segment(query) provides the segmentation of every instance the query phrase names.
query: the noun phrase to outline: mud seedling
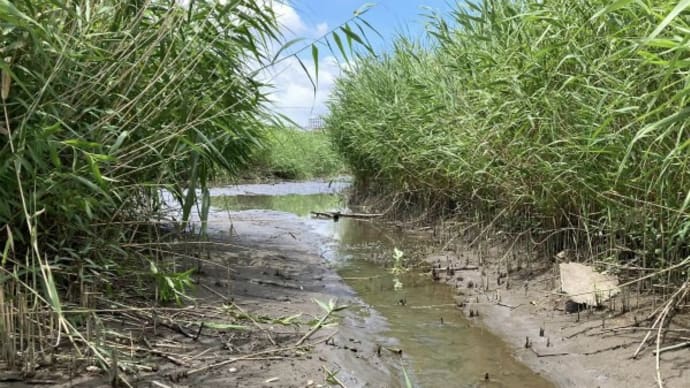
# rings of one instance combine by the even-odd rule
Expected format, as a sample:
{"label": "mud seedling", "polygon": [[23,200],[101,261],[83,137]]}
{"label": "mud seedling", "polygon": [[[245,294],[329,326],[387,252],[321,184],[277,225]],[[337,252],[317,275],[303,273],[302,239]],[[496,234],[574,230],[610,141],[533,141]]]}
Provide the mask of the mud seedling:
{"label": "mud seedling", "polygon": [[341,371],[339,370],[331,371],[325,366],[323,366],[324,372],[325,370],[326,376],[325,381],[330,385],[336,385],[340,387],[344,388],[346,387],[343,382],[338,379],[337,374]]}
{"label": "mud seedling", "polygon": [[164,272],[152,261],[150,261],[150,273],[155,281],[156,289],[156,296],[158,301],[165,302],[174,300],[177,304],[181,304],[182,298],[189,299],[186,292],[193,287],[193,283],[191,276],[194,270],[193,268],[183,272]]}
{"label": "mud seedling", "polygon": [[300,346],[315,333],[323,327],[327,326],[331,324],[330,319],[334,313],[348,308],[348,305],[342,305],[338,306],[335,299],[330,299],[328,303],[323,302],[315,299],[314,301],[324,310],[324,314],[312,327],[294,346]]}

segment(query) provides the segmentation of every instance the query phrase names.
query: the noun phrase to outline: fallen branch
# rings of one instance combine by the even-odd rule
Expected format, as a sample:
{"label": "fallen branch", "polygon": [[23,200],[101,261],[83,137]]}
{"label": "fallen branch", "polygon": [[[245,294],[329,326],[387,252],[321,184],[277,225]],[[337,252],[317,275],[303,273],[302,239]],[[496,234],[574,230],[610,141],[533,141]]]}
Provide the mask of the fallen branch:
{"label": "fallen branch", "polygon": [[365,213],[351,213],[329,212],[318,212],[312,211],[311,214],[322,217],[333,218],[333,219],[341,217],[347,218],[351,218],[368,219],[380,217],[384,214],[380,213],[371,214]]}
{"label": "fallen branch", "polygon": [[435,270],[440,272],[441,271],[446,272],[450,270],[453,271],[471,271],[478,270],[481,268],[478,266],[471,266],[465,265],[467,266],[457,267],[452,267],[454,266],[447,267],[443,267],[435,268]]}
{"label": "fallen branch", "polygon": [[322,342],[331,338],[331,335],[325,339],[309,344],[280,348],[266,350],[242,356],[231,358],[214,364],[210,364],[183,372],[181,375],[186,377],[204,372],[212,369],[230,364],[238,361],[255,359],[260,356],[264,355],[296,350],[308,347],[312,347]]}
{"label": "fallen branch", "polygon": [[189,376],[207,371],[208,370],[223,366],[239,361],[248,359],[255,358],[262,355],[269,354],[277,353],[285,351],[295,350],[301,347],[292,346],[294,347],[289,347],[274,349],[267,350],[258,352],[244,356],[236,357],[225,360],[214,364],[210,364],[194,369],[189,370],[183,373],[184,376]]}
{"label": "fallen branch", "polygon": [[177,358],[169,353],[159,350],[154,348],[146,338],[143,338],[143,341],[146,345],[148,349],[137,347],[133,347],[132,350],[137,351],[141,351],[148,352],[155,355],[162,357],[179,366],[190,367],[189,364]]}
{"label": "fallen branch", "polygon": [[511,310],[513,310],[521,306],[523,304],[513,305],[515,306],[507,304],[501,302],[497,302],[496,305],[498,306],[505,307]]}
{"label": "fallen branch", "polygon": [[[658,330],[658,328],[646,327],[626,326],[621,327],[616,327],[604,329],[600,329],[602,333],[609,331],[614,331],[612,332],[621,331],[653,331]],[[690,329],[674,328],[664,328],[662,329],[664,332],[675,333],[690,333]],[[597,328],[596,326],[591,329]]]}
{"label": "fallen branch", "polygon": [[326,311],[326,312],[316,324],[294,345],[299,347],[302,343],[308,339],[322,327],[326,321],[331,315],[335,310],[334,309],[330,309]]}
{"label": "fallen branch", "polygon": [[630,343],[627,343],[615,345],[609,347],[596,350],[582,353],[584,355],[592,355],[609,351],[615,350],[632,345],[634,342]]}
{"label": "fallen branch", "polygon": [[570,339],[576,336],[587,332],[591,330],[599,328],[599,326],[594,326],[592,327],[588,327],[577,331],[565,337],[566,339]]}
{"label": "fallen branch", "polygon": [[[624,343],[592,351],[580,353],[559,352],[555,353],[540,353],[532,347],[528,348],[534,352],[536,356],[540,358],[547,357],[554,357],[570,355],[579,355],[588,356],[609,351],[611,351],[631,345],[633,343]],[[690,342],[687,343],[690,344]]]}

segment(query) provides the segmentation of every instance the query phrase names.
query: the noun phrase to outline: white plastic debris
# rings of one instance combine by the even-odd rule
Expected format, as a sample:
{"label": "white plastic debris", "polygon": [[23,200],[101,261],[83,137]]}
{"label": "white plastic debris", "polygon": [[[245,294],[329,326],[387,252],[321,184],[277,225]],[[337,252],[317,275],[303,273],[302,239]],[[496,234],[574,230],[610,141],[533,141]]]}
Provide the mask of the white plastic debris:
{"label": "white plastic debris", "polygon": [[592,267],[577,263],[561,263],[559,266],[560,270],[561,286],[562,290],[573,302],[590,306],[597,306],[619,293],[620,293],[619,283],[617,277],[612,275],[599,273]]}

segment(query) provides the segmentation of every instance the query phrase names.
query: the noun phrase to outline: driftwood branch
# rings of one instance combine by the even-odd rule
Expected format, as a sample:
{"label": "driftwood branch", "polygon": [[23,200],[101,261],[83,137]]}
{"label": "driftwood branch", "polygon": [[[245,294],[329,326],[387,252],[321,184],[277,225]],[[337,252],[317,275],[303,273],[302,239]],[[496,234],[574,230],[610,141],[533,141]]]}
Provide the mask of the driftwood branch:
{"label": "driftwood branch", "polygon": [[319,217],[323,217],[336,219],[340,217],[347,218],[351,218],[368,219],[380,217],[384,214],[380,213],[352,213],[330,212],[318,212],[312,211],[311,214]]}
{"label": "driftwood branch", "polygon": [[515,305],[511,305],[504,303],[500,302],[496,302],[498,303],[494,303],[498,306],[504,307],[509,309],[512,310],[516,309],[522,305],[522,304]]}

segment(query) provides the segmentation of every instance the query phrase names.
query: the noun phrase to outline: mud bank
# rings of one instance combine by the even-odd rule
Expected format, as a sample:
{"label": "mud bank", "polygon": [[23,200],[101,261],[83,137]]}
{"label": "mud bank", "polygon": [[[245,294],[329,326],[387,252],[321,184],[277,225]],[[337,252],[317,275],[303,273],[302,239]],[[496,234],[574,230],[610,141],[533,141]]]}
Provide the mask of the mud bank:
{"label": "mud bank", "polygon": [[[198,296],[206,301],[215,299],[222,303],[221,295],[230,298],[250,315],[257,317],[269,317],[275,321],[259,324],[264,332],[256,332],[242,351],[292,347],[314,329],[314,321],[323,317],[325,312],[317,303],[333,300],[338,306],[354,306],[362,304],[358,297],[327,264],[317,249],[324,244],[322,237],[295,218],[288,218],[265,211],[246,211],[232,214],[232,230],[227,237],[218,241],[231,241],[232,245],[227,250],[214,252],[214,260],[224,260],[231,272],[229,276],[209,269],[203,272],[199,282],[211,283],[214,291]],[[364,314],[355,314],[350,307],[335,314],[335,324],[315,330],[304,343],[313,345],[296,351],[280,352],[286,356],[265,360],[248,360],[233,364],[233,369],[224,368],[194,379],[190,386],[208,385],[247,387],[252,386],[289,387],[328,386],[332,384],[342,384],[348,387],[399,387],[400,377],[390,373],[396,369],[391,365],[399,363],[399,356],[392,354],[377,355],[376,344],[388,341],[380,334],[387,324],[373,309]],[[295,316],[294,322],[302,323],[299,327],[278,323]],[[220,225],[212,220],[211,225]]]}
{"label": "mud bank", "polygon": [[[345,386],[373,386],[390,387],[403,386],[403,366],[416,386],[491,387],[552,387],[551,383],[516,361],[505,343],[482,328],[473,327],[453,302],[451,288],[434,283],[426,276],[414,270],[403,276],[404,289],[395,290],[390,270],[376,262],[388,260],[395,247],[400,247],[412,257],[416,256],[415,249],[427,248],[428,236],[426,232],[418,233],[371,222],[344,219],[339,221],[310,219],[304,209],[317,209],[342,206],[326,195],[318,194],[303,197],[288,195],[277,196],[256,196],[216,198],[214,202],[235,210],[262,207],[272,210],[249,210],[228,212],[233,228],[213,231],[242,245],[268,254],[269,260],[255,259],[240,268],[241,275],[233,276],[231,294],[266,293],[256,286],[248,290],[242,281],[276,271],[278,278],[254,281],[264,286],[277,281],[287,281],[292,289],[301,291],[276,306],[287,314],[290,309],[308,309],[312,291],[319,296],[335,296],[350,306],[344,313],[334,343],[341,352],[328,352],[318,355],[321,362],[334,362]],[[271,256],[293,258],[285,268]],[[221,219],[215,219],[210,225],[222,225]]]}
{"label": "mud bank", "polygon": [[[395,340],[381,334],[388,324],[376,311],[367,307],[326,262],[321,250],[329,240],[297,216],[271,211],[254,210],[238,212],[212,211],[209,221],[210,241],[179,241],[190,249],[173,254],[179,272],[193,269],[191,299],[182,299],[183,304],[156,305],[150,300],[133,298],[122,304],[100,304],[99,324],[104,325],[103,338],[117,336],[104,347],[104,354],[117,351],[117,361],[109,360],[119,377],[97,367],[96,358],[89,354],[77,356],[68,353],[69,344],[48,363],[31,376],[0,371],[0,387],[24,387],[37,385],[63,387],[154,387],[161,388],[215,386],[222,387],[315,387],[324,386],[371,387],[401,387],[402,376],[399,372],[401,354],[377,351],[380,344],[395,345]],[[319,302],[327,305],[330,300],[337,306],[351,306],[327,316]],[[175,244],[166,248],[173,251]]]}
{"label": "mud bank", "polygon": [[[654,303],[649,296],[627,301],[632,311],[623,312],[621,296],[613,300],[604,308],[566,313],[566,297],[559,294],[560,286],[553,262],[534,264],[531,268],[507,273],[499,271],[497,264],[504,255],[496,247],[483,253],[481,259],[475,250],[459,247],[455,250],[427,256],[426,261],[433,266],[432,276],[456,288],[456,302],[463,307],[466,314],[513,346],[517,358],[561,387],[658,387],[655,348],[656,329],[638,358],[631,358],[654,320],[645,320],[662,302],[661,298]],[[660,357],[660,372],[665,388],[690,387],[690,352],[685,348],[662,353]],[[663,346],[686,341],[690,333],[690,318],[686,315],[675,315],[669,328],[676,330],[665,332]]]}

